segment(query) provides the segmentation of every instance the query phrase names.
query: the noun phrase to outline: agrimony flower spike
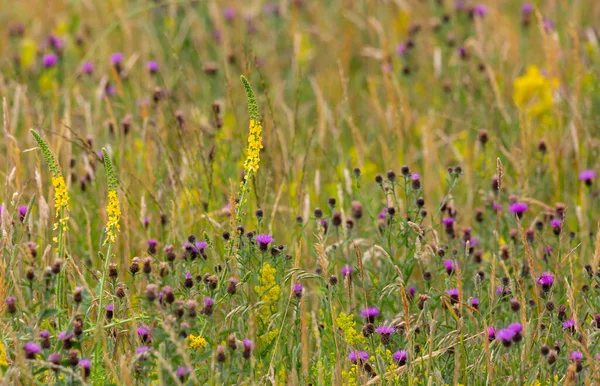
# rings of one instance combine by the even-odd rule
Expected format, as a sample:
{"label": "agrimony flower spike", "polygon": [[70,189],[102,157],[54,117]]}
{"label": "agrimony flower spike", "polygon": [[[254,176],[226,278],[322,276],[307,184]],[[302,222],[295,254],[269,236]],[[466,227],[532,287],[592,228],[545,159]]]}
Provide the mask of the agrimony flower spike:
{"label": "agrimony flower spike", "polygon": [[59,222],[54,225],[54,229],[56,229],[60,226],[63,231],[66,230],[66,222],[69,218],[63,215],[61,216],[61,211],[65,212],[68,211],[68,205],[69,197],[64,178],[59,168],[54,156],[50,150],[47,144],[44,140],[36,131],[32,129],[31,132],[42,151],[45,160],[53,175],[52,179],[52,183],[55,190],[54,202],[55,202],[56,217],[61,217]]}
{"label": "agrimony flower spike", "polygon": [[121,214],[117,191],[118,183],[112,162],[106,150],[103,147],[102,151],[104,160],[104,164],[107,175],[108,191],[108,198],[107,211],[108,219],[106,227],[106,237],[104,244],[109,243],[114,243],[116,239],[116,235],[120,230],[120,218]]}
{"label": "agrimony flower spike", "polygon": [[245,77],[241,75],[241,81],[243,82],[248,102],[248,107],[250,118],[248,142],[247,155],[244,165],[245,179],[247,180],[253,172],[257,172],[260,160],[260,150],[263,148],[262,143],[262,125],[258,111],[258,107],[256,101],[253,91],[249,83]]}

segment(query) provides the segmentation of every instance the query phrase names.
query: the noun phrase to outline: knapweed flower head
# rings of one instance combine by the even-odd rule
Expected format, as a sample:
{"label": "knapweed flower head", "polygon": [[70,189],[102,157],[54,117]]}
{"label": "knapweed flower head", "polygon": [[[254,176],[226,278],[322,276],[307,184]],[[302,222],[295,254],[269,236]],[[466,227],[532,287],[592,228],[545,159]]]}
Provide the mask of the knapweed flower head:
{"label": "knapweed flower head", "polygon": [[232,21],[235,17],[236,16],[236,12],[235,8],[229,7],[228,7],[223,10],[223,12],[224,18],[228,21]]}
{"label": "knapweed flower head", "polygon": [[529,66],[524,75],[514,80],[513,87],[513,100],[519,109],[530,116],[535,117],[539,117],[547,113],[552,109],[553,101],[553,92],[558,86],[558,80],[555,78],[549,78],[542,75],[538,67],[534,66]]}
{"label": "knapweed flower head", "polygon": [[458,289],[454,288],[452,288],[445,291],[446,293],[447,294],[452,297],[457,297],[459,296],[459,292]]}
{"label": "knapweed flower head", "polygon": [[487,16],[486,15],[488,11],[487,6],[486,6],[482,4],[478,4],[473,7],[473,11],[474,15],[481,17]]}
{"label": "knapweed flower head", "polygon": [[36,354],[37,356],[41,351],[41,346],[34,342],[28,342],[23,345],[25,351],[26,357],[29,359],[34,359]]}
{"label": "knapweed flower head", "polygon": [[490,340],[494,340],[496,336],[496,331],[494,327],[490,326],[488,326],[487,331],[487,336],[489,339]]}
{"label": "knapweed flower head", "polygon": [[443,261],[443,264],[447,273],[448,274],[450,275],[455,269],[455,261],[450,259],[447,259]]}
{"label": "knapweed flower head", "polygon": [[244,163],[244,179],[247,180],[252,173],[256,173],[258,171],[260,160],[260,151],[263,147],[262,142],[262,124],[258,112],[258,108],[252,88],[246,78],[242,76],[241,79],[244,85],[248,102],[248,108],[250,116],[249,134],[248,139],[247,157]]}
{"label": "knapweed flower head", "polygon": [[450,217],[447,217],[442,219],[442,224],[448,226],[448,225],[452,225],[454,222],[454,218]]}
{"label": "knapweed flower head", "polygon": [[528,210],[528,205],[525,203],[520,202],[516,202],[516,203],[511,204],[509,208],[510,212],[517,214],[521,214]]}
{"label": "knapweed flower head", "polygon": [[207,248],[208,247],[208,243],[205,241],[200,240],[202,241],[197,241],[195,244],[196,249],[199,251],[201,251]]}
{"label": "knapweed flower head", "polygon": [[578,351],[574,351],[570,353],[569,358],[570,359],[574,361],[579,361],[583,359],[583,355],[582,352]]}
{"label": "knapweed flower head", "polygon": [[562,221],[558,219],[553,219],[550,221],[550,225],[554,228],[560,228],[562,223]]}
{"label": "knapweed flower head", "polygon": [[534,8],[533,4],[529,3],[524,3],[521,9],[523,15],[527,16],[531,14],[532,13]]}
{"label": "knapweed flower head", "polygon": [[479,308],[478,307],[480,303],[480,300],[477,298],[472,298],[470,304],[471,302],[471,306],[475,308]]}
{"label": "knapweed flower head", "polygon": [[181,379],[191,372],[192,369],[190,367],[178,366],[177,370],[176,371],[176,376]]}
{"label": "knapweed flower head", "polygon": [[400,366],[404,365],[406,362],[408,357],[407,352],[408,351],[403,350],[399,350],[395,352],[394,353],[392,357],[395,362]]}
{"label": "knapweed flower head", "polygon": [[244,350],[250,351],[254,349],[255,345],[253,341],[247,338],[243,340],[242,343]]}
{"label": "knapweed flower head", "polygon": [[523,328],[523,327],[521,324],[517,323],[511,323],[507,328],[511,330],[516,334],[522,332]]}
{"label": "knapweed flower head", "polygon": [[94,67],[93,63],[88,61],[89,62],[86,62],[82,65],[81,70],[83,73],[88,74],[88,75],[92,73],[94,69]]}
{"label": "knapweed flower head", "polygon": [[549,289],[552,285],[554,282],[554,275],[550,272],[544,272],[537,278],[536,282],[540,285],[545,289]]}
{"label": "knapweed flower head", "polygon": [[387,207],[383,207],[381,211],[378,214],[378,218],[382,220],[386,218],[388,212],[388,208]]}
{"label": "knapweed flower head", "polygon": [[516,332],[511,329],[507,328],[503,329],[501,329],[497,331],[496,332],[496,338],[506,345],[510,345],[511,340],[513,339],[516,334]]}
{"label": "knapweed flower head", "polygon": [[136,349],[136,355],[143,355],[151,351],[151,347],[149,346],[141,346]]}
{"label": "knapweed flower head", "polygon": [[260,244],[268,244],[274,241],[274,239],[271,235],[267,234],[260,234],[256,236],[256,241]]}
{"label": "knapweed flower head", "polygon": [[397,45],[396,50],[397,55],[401,56],[405,54],[407,51],[407,46],[405,43],[401,43]]}
{"label": "knapweed flower head", "polygon": [[568,320],[564,321],[562,326],[564,330],[574,330],[575,328],[575,320],[573,319],[566,319]]}
{"label": "knapweed flower head", "polygon": [[352,272],[352,267],[348,265],[346,265],[341,269],[341,273],[343,277],[351,276]]}
{"label": "knapweed flower head", "polygon": [[79,361],[78,366],[83,368],[86,369],[90,369],[92,364],[90,359],[84,358]]}
{"label": "knapweed flower head", "polygon": [[381,326],[376,329],[376,332],[381,335],[387,334],[387,335],[391,334],[395,332],[395,328],[388,326]]}
{"label": "knapweed flower head", "polygon": [[366,308],[361,310],[361,314],[365,319],[371,323],[374,321],[375,317],[379,316],[380,312],[378,308],[374,307],[368,307]]}
{"label": "knapweed flower head", "polygon": [[213,298],[207,297],[205,297],[203,301],[203,303],[205,307],[209,307],[213,306],[215,302]]}
{"label": "knapweed flower head", "polygon": [[366,361],[370,358],[369,357],[368,353],[365,351],[351,351],[348,356],[349,360],[353,363],[356,363],[360,361]]}
{"label": "knapweed flower head", "polygon": [[116,52],[112,54],[110,58],[110,62],[113,66],[117,66],[118,65],[124,60],[124,56],[123,53],[119,52]]}
{"label": "knapweed flower head", "polygon": [[149,336],[151,331],[151,328],[147,325],[142,325],[138,327],[136,331],[138,336],[142,338],[145,338]]}
{"label": "knapweed flower head", "polygon": [[73,333],[70,333],[66,331],[63,331],[58,334],[57,339],[61,341],[67,341],[71,339],[73,339],[74,335]]}
{"label": "knapweed flower head", "polygon": [[159,66],[158,62],[154,61],[149,61],[147,64],[147,68],[150,73],[153,74],[159,71]]}
{"label": "knapweed flower head", "polygon": [[583,181],[588,185],[590,185],[592,180],[595,178],[595,171],[591,170],[585,170],[579,173],[579,180]]}
{"label": "knapweed flower head", "polygon": [[104,243],[105,244],[109,242],[114,243],[116,239],[116,235],[120,230],[120,220],[121,214],[117,190],[118,183],[112,162],[105,148],[102,149],[104,157],[104,162],[108,183],[108,202],[106,211],[107,211],[108,220],[106,226],[106,237]]}
{"label": "knapweed flower head", "polygon": [[42,61],[44,67],[46,68],[50,68],[55,66],[58,62],[58,56],[54,53],[48,53],[43,56]]}

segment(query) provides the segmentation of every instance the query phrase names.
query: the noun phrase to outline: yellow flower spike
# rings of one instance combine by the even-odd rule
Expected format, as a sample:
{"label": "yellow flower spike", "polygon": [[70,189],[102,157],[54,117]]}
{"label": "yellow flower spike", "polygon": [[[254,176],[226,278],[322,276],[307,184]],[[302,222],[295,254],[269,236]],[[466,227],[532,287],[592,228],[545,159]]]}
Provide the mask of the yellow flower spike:
{"label": "yellow flower spike", "polygon": [[536,66],[529,66],[524,75],[515,79],[513,83],[513,100],[519,109],[530,116],[535,117],[540,117],[551,111],[553,103],[553,92],[558,86],[558,79],[545,77]]}

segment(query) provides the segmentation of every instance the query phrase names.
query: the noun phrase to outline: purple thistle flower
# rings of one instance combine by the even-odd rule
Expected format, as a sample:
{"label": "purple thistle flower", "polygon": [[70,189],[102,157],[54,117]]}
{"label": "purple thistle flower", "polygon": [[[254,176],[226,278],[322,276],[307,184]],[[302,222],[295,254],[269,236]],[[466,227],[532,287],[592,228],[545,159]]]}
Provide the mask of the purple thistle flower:
{"label": "purple thistle flower", "polygon": [[150,351],[151,351],[151,347],[147,346],[143,345],[145,346],[141,346],[136,349],[136,355],[141,355],[145,354]]}
{"label": "purple thistle flower", "polygon": [[404,350],[397,350],[393,355],[393,359],[399,366],[403,366],[406,363],[407,359],[407,352]]}
{"label": "purple thistle flower", "polygon": [[575,327],[575,320],[573,319],[569,319],[565,321],[564,321],[562,326],[564,330],[569,330],[573,331]]}
{"label": "purple thistle flower", "polygon": [[561,220],[557,219],[553,219],[550,221],[550,225],[554,228],[560,228],[562,223]]}
{"label": "purple thistle flower", "polygon": [[352,270],[351,266],[347,265],[341,269],[341,273],[343,277],[347,277],[347,276],[351,277],[352,274]]}
{"label": "purple thistle flower", "polygon": [[57,365],[60,363],[61,359],[61,354],[59,353],[53,353],[48,356],[48,361],[56,365]]}
{"label": "purple thistle flower", "polygon": [[90,369],[91,367],[91,363],[90,359],[86,359],[81,359],[77,365],[85,369]]}
{"label": "purple thistle flower", "polygon": [[570,359],[574,361],[579,361],[583,359],[583,355],[581,352],[577,351],[574,351],[570,353],[569,358]]}
{"label": "purple thistle flower", "polygon": [[488,338],[490,341],[494,340],[496,336],[496,332],[493,326],[488,326],[487,330],[487,334]]}
{"label": "purple thistle flower", "polygon": [[454,260],[448,259],[447,259],[443,261],[443,264],[448,275],[452,274],[454,272],[455,268],[455,264]]}
{"label": "purple thistle flower", "polygon": [[93,73],[94,67],[93,63],[88,61],[83,64],[81,70],[82,72],[87,74],[89,75]]}
{"label": "purple thistle flower", "polygon": [[477,298],[472,298],[471,301],[471,306],[476,309],[477,309],[480,303],[480,300]]}
{"label": "purple thistle flower", "polygon": [[207,248],[208,247],[208,243],[205,241],[200,240],[202,241],[197,241],[195,244],[195,246],[197,250],[201,251]]}
{"label": "purple thistle flower", "polygon": [[34,359],[36,354],[40,353],[41,351],[41,346],[37,344],[34,342],[28,342],[24,344],[24,349],[26,354],[26,358],[29,359]]}
{"label": "purple thistle flower", "polygon": [[55,66],[58,62],[58,56],[54,53],[48,53],[43,56],[42,61],[44,67],[46,68],[50,68]]}
{"label": "purple thistle flower", "polygon": [[383,207],[381,211],[378,214],[378,218],[381,219],[385,219],[387,215],[387,207]]}
{"label": "purple thistle flower", "polygon": [[73,338],[75,334],[71,333],[67,333],[67,331],[63,331],[59,333],[57,337],[59,341],[67,341]]}
{"label": "purple thistle flower", "polygon": [[447,294],[452,297],[457,297],[459,296],[459,292],[458,289],[454,288],[452,288],[445,291],[446,293]]}
{"label": "purple thistle flower", "polygon": [[231,7],[228,7],[223,10],[224,17],[227,21],[231,21],[235,18],[236,14],[236,10],[235,9]]}
{"label": "purple thistle flower", "polygon": [[523,327],[521,324],[517,323],[511,323],[507,328],[511,330],[517,334],[523,331]]}
{"label": "purple thistle flower", "polygon": [[50,335],[49,331],[45,330],[43,330],[39,333],[39,337],[43,339],[49,339]]}
{"label": "purple thistle flower", "polygon": [[260,235],[256,236],[256,241],[261,244],[268,244],[274,241],[273,237],[271,235],[267,234],[258,234]]}
{"label": "purple thistle flower", "polygon": [[442,224],[448,226],[453,224],[454,222],[454,218],[451,217],[447,217],[442,219]]}
{"label": "purple thistle flower", "polygon": [[507,328],[505,329],[501,329],[496,332],[496,338],[502,341],[503,345],[508,346],[506,347],[510,346],[512,339],[515,337],[516,333],[511,329]]}
{"label": "purple thistle flower", "polygon": [[191,372],[191,368],[189,367],[187,367],[179,366],[176,371],[176,374],[178,378],[182,379],[183,377]]}
{"label": "purple thistle flower", "polygon": [[472,237],[469,239],[469,243],[470,247],[476,247],[480,245],[479,242],[478,238],[474,237]]}
{"label": "purple thistle flower", "polygon": [[147,63],[147,67],[148,71],[152,74],[154,74],[159,71],[159,66],[158,62],[154,61],[150,61]]}
{"label": "purple thistle flower", "polygon": [[107,84],[105,88],[105,92],[108,97],[114,96],[116,94],[117,90],[115,86],[110,84]]}
{"label": "purple thistle flower", "polygon": [[380,310],[375,307],[368,307],[362,310],[361,309],[361,314],[369,323],[373,323],[373,322],[375,318],[376,317],[380,315]]}
{"label": "purple thistle flower", "polygon": [[147,325],[142,325],[138,327],[136,331],[138,336],[139,336],[143,343],[149,342],[150,340],[150,336],[151,328]]}
{"label": "purple thistle flower", "polygon": [[591,180],[595,178],[595,171],[591,170],[585,170],[579,173],[579,179],[583,181],[586,181]]}
{"label": "purple thistle flower", "polygon": [[522,13],[524,16],[528,16],[533,12],[534,6],[530,3],[524,3],[522,7]]}
{"label": "purple thistle flower", "polygon": [[57,51],[61,51],[64,47],[64,42],[61,38],[51,35],[48,38],[48,42],[51,47],[55,50]]}
{"label": "purple thistle flower", "polygon": [[124,59],[124,55],[120,52],[116,52],[112,54],[110,58],[110,61],[113,66],[117,66],[121,64]]}
{"label": "purple thistle flower", "polygon": [[536,280],[537,284],[541,285],[545,291],[549,290],[552,285],[554,281],[554,275],[550,272],[544,272]]}
{"label": "purple thistle flower", "polygon": [[106,311],[113,312],[114,312],[114,303],[111,303],[106,306]]}
{"label": "purple thistle flower", "polygon": [[551,31],[554,29],[554,25],[553,22],[546,18],[544,18],[542,23],[544,28],[547,32]]}
{"label": "purple thistle flower", "polygon": [[418,173],[413,173],[411,176],[411,180],[415,181],[420,179],[420,174]]}
{"label": "purple thistle flower", "polygon": [[20,216],[22,222],[24,219],[27,213],[27,206],[23,205],[22,205],[18,207],[18,212]]}
{"label": "purple thistle flower", "polygon": [[525,203],[520,202],[516,202],[516,203],[511,204],[509,208],[510,212],[514,213],[518,215],[522,215],[524,212],[528,210],[528,205]]}
{"label": "purple thistle flower", "polygon": [[148,241],[147,239],[148,253],[151,254],[156,254],[157,250],[158,241],[155,239],[149,239]]}
{"label": "purple thistle flower", "polygon": [[360,361],[367,361],[369,357],[368,353],[365,351],[353,351],[351,352],[350,352],[348,357],[349,359],[352,363],[356,363]]}
{"label": "purple thistle flower", "polygon": [[293,292],[296,297],[299,298],[302,296],[303,288],[302,284],[296,283],[293,287]]}
{"label": "purple thistle flower", "polygon": [[255,345],[253,341],[247,338],[242,341],[242,344],[244,348],[244,350],[248,351],[252,351],[254,349]]}
{"label": "purple thistle flower", "polygon": [[553,247],[548,245],[549,246],[544,246],[542,249],[545,255],[551,255],[554,250]]}
{"label": "purple thistle flower", "polygon": [[410,297],[414,297],[414,296],[416,292],[416,291],[415,287],[409,287],[408,289],[408,293]]}
{"label": "purple thistle flower", "polygon": [[185,279],[189,280],[193,280],[191,279],[193,278],[190,272],[188,270],[185,274]]}
{"label": "purple thistle flower", "polygon": [[488,11],[487,6],[486,6],[482,4],[478,4],[473,7],[473,10],[474,14],[480,17],[485,17]]}
{"label": "purple thistle flower", "polygon": [[407,46],[405,43],[401,43],[397,45],[396,50],[397,55],[401,56],[405,54],[407,51]]}
{"label": "purple thistle flower", "polygon": [[395,332],[395,328],[388,326],[381,326],[376,329],[376,331],[377,333],[383,335],[387,334],[387,335],[391,334]]}
{"label": "purple thistle flower", "polygon": [[205,307],[209,307],[213,306],[215,301],[211,298],[209,297],[205,297],[203,301]]}

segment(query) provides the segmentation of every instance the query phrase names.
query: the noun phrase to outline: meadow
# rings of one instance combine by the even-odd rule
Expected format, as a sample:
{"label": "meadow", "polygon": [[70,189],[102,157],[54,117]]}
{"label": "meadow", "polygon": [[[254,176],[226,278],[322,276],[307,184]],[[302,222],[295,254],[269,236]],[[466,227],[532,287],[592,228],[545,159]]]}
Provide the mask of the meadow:
{"label": "meadow", "polygon": [[0,3],[0,96],[1,102],[0,182],[0,384],[21,385],[590,385],[600,383],[600,244],[599,166],[600,142],[599,37],[600,3],[593,0],[334,0],[228,1],[206,0],[8,0]]}

